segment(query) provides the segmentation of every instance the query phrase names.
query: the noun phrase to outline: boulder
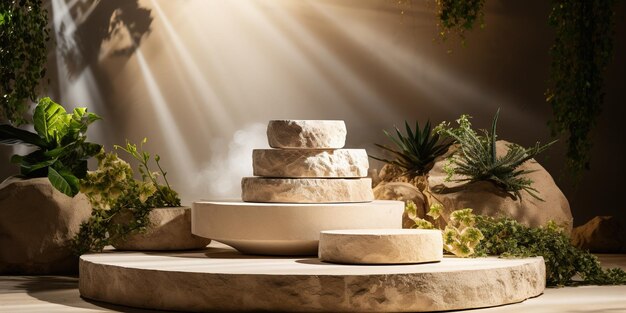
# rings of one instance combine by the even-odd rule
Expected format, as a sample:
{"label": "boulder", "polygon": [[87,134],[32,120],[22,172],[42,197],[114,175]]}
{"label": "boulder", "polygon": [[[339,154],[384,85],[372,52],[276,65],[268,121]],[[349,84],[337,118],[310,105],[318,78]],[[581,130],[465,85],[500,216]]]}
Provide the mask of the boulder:
{"label": "boulder", "polygon": [[416,187],[420,190],[427,190],[428,186],[428,175],[420,176],[416,176],[405,173],[403,169],[395,165],[389,164],[385,164],[381,169],[376,180],[380,183],[389,182],[401,182],[408,183]]}
{"label": "boulder", "polygon": [[[429,182],[430,190],[434,192],[436,198],[441,201],[445,208],[443,215],[446,219],[451,211],[466,208],[472,208],[474,213],[496,217],[510,217],[528,226],[535,227],[545,225],[551,220],[564,227],[567,233],[571,232],[573,224],[573,219],[568,201],[551,176],[538,162],[532,159],[521,165],[518,169],[531,172],[525,176],[533,181],[532,187],[538,190],[538,195],[542,200],[537,199],[522,190],[521,197],[517,199],[508,193],[503,191],[490,181],[484,181],[472,183],[445,182],[446,173],[442,168],[448,163],[446,159],[452,151],[452,148],[447,154],[438,158],[429,174]],[[508,142],[500,140],[497,144],[497,156],[506,154]]]}
{"label": "boulder", "polygon": [[576,247],[594,252],[603,253],[613,253],[626,251],[626,236],[625,231],[620,224],[618,220],[611,216],[596,216],[585,224],[581,226],[576,227],[572,230],[571,239],[572,244]]}
{"label": "boulder", "polygon": [[191,209],[188,207],[165,207],[165,208],[153,208],[148,217],[150,224],[145,233],[140,233],[127,236],[124,240],[120,240],[112,244],[117,250],[137,250],[141,251],[146,250],[156,251],[201,249],[207,246],[211,240],[191,234]]}
{"label": "boulder", "polygon": [[344,147],[347,133],[344,121],[338,120],[273,120],[268,123],[267,134],[269,144],[272,148],[295,149],[339,149]]}
{"label": "boulder", "polygon": [[403,175],[403,171],[400,167],[390,164],[385,164],[381,169],[378,174],[380,182],[408,182],[410,179],[406,176]]}
{"label": "boulder", "polygon": [[[426,211],[426,202],[423,193],[416,187],[410,183],[402,182],[382,182],[373,189],[375,199],[380,200],[393,200],[404,201],[411,200],[416,204],[418,216],[424,218]],[[403,216],[403,228],[410,228],[416,224],[404,213]]]}
{"label": "boulder", "polygon": [[268,202],[291,203],[330,203],[353,202],[368,202],[374,200],[371,185],[371,179],[367,178],[349,179],[335,178],[337,179],[318,179],[306,178],[302,179],[276,178],[244,177],[242,180],[242,200],[246,202]]}
{"label": "boulder", "polygon": [[17,274],[21,275],[58,274],[76,273],[78,269],[78,257],[73,254],[70,248],[71,240],[78,231],[81,223],[89,218],[91,213],[91,205],[84,194],[79,194],[72,198],[68,197],[57,190],[50,184],[47,178],[22,179],[18,178],[9,178],[0,185],[0,274]]}

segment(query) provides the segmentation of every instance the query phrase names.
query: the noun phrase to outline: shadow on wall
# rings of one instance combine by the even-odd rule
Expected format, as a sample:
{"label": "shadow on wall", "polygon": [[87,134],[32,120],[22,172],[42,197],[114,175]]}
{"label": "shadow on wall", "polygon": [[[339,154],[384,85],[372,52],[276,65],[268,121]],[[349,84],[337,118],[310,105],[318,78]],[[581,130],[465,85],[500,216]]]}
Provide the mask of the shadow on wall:
{"label": "shadow on wall", "polygon": [[[50,55],[62,58],[61,62],[48,62],[49,71],[51,96],[65,106],[76,104],[63,102],[67,99],[62,99],[65,87],[79,78],[86,70],[90,70],[90,76],[94,79],[89,85],[93,89],[89,91],[99,94],[99,101],[105,104],[110,102],[108,96],[114,91],[110,84],[111,80],[107,72],[120,69],[140,45],[141,41],[150,33],[153,19],[150,9],[141,7],[138,0],[50,0],[51,8],[50,25],[54,38],[53,44],[49,46]],[[6,165],[0,169],[0,180],[18,173],[17,166]],[[0,162],[4,163],[17,151],[10,147],[1,147],[0,152]],[[114,112],[109,112],[106,105],[100,105],[97,113],[107,119],[116,119]],[[108,137],[101,137],[97,141],[107,141]],[[104,62],[113,58],[116,62]],[[103,142],[110,146],[111,142]]]}
{"label": "shadow on wall", "polygon": [[[141,6],[138,0],[85,0],[81,1],[65,0],[51,0],[51,25],[55,46],[50,51],[55,62],[48,63],[51,80],[51,96],[66,106],[80,105],[89,107],[90,111],[96,112],[106,120],[110,121],[119,119],[123,113],[115,110],[108,104],[114,101],[112,97],[115,91],[112,83],[115,79],[114,75],[122,70],[127,62],[151,32],[153,21],[152,10]],[[108,146],[112,145],[112,136],[99,136],[92,139]],[[67,91],[75,88],[79,85],[85,94],[81,95],[72,94]],[[124,129],[118,129],[119,133],[123,133]],[[103,127],[96,124],[96,128]]]}
{"label": "shadow on wall", "polygon": [[[136,50],[144,36],[150,33],[153,18],[149,9],[140,7],[138,1],[120,0],[98,0],[76,1],[64,0],[69,11],[60,14],[69,14],[75,26],[71,37],[67,36],[69,27],[74,27],[63,20],[56,31],[58,51],[64,59],[69,77],[73,78],[80,74],[88,67],[98,69],[103,52],[112,57],[129,57]],[[106,46],[111,42],[116,42],[114,46]]]}

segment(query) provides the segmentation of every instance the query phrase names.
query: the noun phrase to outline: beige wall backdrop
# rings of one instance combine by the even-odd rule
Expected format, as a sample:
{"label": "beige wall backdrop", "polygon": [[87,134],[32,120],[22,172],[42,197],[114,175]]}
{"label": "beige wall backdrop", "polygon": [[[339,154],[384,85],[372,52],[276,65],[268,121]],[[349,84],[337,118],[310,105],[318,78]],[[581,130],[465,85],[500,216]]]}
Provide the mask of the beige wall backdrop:
{"label": "beige wall backdrop", "polygon": [[[372,143],[386,143],[382,130],[402,124],[404,120],[434,121],[453,120],[464,112],[474,116],[475,126],[487,127],[497,108],[502,107],[499,129],[501,138],[527,145],[551,139],[547,125],[551,112],[544,98],[550,60],[548,51],[554,37],[547,21],[551,3],[544,0],[518,1],[486,0],[485,29],[468,33],[465,49],[456,41],[438,42],[434,1],[342,0],[49,0],[55,46],[49,60],[51,85],[47,88],[57,101],[67,106],[85,106],[104,117],[90,130],[92,139],[104,143],[108,149],[129,139],[135,143],[148,136],[147,150],[161,155],[170,180],[187,204],[198,199],[239,197],[239,178],[251,174],[251,149],[267,147],[264,124],[271,119],[343,119],[348,125],[348,146],[366,148],[372,153],[377,152]],[[577,225],[596,215],[623,215],[624,205],[620,197],[625,177],[623,128],[626,61],[626,16],[623,3],[619,9],[615,58],[608,72],[606,105],[595,135],[592,170],[576,190],[562,177],[563,149],[562,143],[539,158],[566,192],[573,208]]]}

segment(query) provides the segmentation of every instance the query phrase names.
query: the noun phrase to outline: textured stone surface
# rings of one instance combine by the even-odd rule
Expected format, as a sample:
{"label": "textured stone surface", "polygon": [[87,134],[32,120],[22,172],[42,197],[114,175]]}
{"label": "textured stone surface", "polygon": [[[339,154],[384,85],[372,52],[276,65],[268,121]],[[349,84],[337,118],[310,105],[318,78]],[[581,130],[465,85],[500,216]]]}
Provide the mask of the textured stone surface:
{"label": "textured stone surface", "polygon": [[334,229],[401,228],[401,218],[404,206],[402,202],[396,201],[376,201],[365,203],[317,204],[248,203],[244,202],[217,202],[201,201],[193,203],[192,210],[192,232],[197,235],[216,240],[228,244],[245,253],[256,254],[283,255],[317,255],[320,231]]}
{"label": "textured stone surface", "polygon": [[571,235],[571,241],[574,246],[593,252],[619,252],[626,251],[626,231],[616,218],[609,216],[596,216],[585,224],[573,229]]}
{"label": "textured stone surface", "polygon": [[145,233],[136,234],[129,236],[124,240],[113,243],[114,248],[122,250],[184,250],[205,248],[211,240],[191,234],[191,209],[188,207],[170,207],[168,208],[154,208],[149,215],[150,226]]}
{"label": "textured stone surface", "polygon": [[291,203],[330,203],[353,202],[366,202],[374,199],[371,187],[371,179],[367,178],[351,179],[313,179],[309,178],[301,179],[245,177],[242,180],[242,200],[248,202],[268,202]]}
{"label": "textured stone surface", "polygon": [[78,269],[78,258],[74,256],[69,246],[71,240],[78,231],[81,223],[89,218],[92,210],[88,200],[83,194],[79,194],[73,198],[68,197],[55,189],[46,178],[25,179],[9,178],[0,185],[0,274],[38,274],[76,273]]}
{"label": "textured stone surface", "polygon": [[347,131],[344,121],[336,120],[273,120],[268,123],[267,134],[269,145],[273,148],[296,149],[339,149],[344,147],[346,138]]}
{"label": "textured stone surface", "polygon": [[320,262],[317,258],[275,258],[242,256],[229,249],[213,248],[196,252],[174,253],[143,253],[139,252],[90,254],[81,256],[79,287],[82,296],[91,299],[142,308],[183,311],[239,311],[378,312],[407,312],[453,310],[493,306],[518,302],[542,294],[545,282],[545,270],[542,258],[516,259],[481,258],[472,259],[444,258],[441,262],[415,265],[368,266],[364,265],[338,265]]}
{"label": "textured stone surface", "polygon": [[441,230],[407,229],[365,229],[363,230],[338,230],[322,231],[320,235],[319,258],[323,261],[346,264],[404,264],[434,262],[440,261],[443,257],[443,243]]}
{"label": "textured stone surface", "polygon": [[[424,217],[427,211],[426,208],[426,202],[423,193],[419,191],[419,189],[412,184],[404,182],[389,182],[381,181],[373,190],[375,199],[380,200],[394,200],[405,201],[410,200],[414,202],[417,208],[417,216]],[[403,228],[410,228],[415,225],[415,222],[408,218],[407,214],[403,213]]]}
{"label": "textured stone surface", "polygon": [[[533,181],[532,187],[538,190],[540,196],[544,201],[536,199],[523,190],[521,199],[515,199],[490,182],[481,182],[466,184],[444,181],[446,176],[443,166],[447,163],[445,154],[437,160],[429,175],[430,190],[434,192],[437,199],[441,200],[446,208],[443,213],[446,218],[451,211],[466,208],[472,208],[476,214],[495,216],[503,216],[510,217],[528,226],[535,227],[545,225],[551,220],[564,227],[567,232],[571,232],[573,224],[573,219],[568,201],[550,175],[539,163],[532,159],[521,165],[517,170],[532,171],[526,177]],[[507,152],[506,141],[497,141],[497,156],[503,156]]]}
{"label": "textured stone surface", "polygon": [[344,177],[349,178],[362,177],[366,177],[369,165],[367,153],[364,149],[313,150],[294,150],[272,149],[255,149],[253,152],[253,170],[255,176],[276,177],[314,178],[319,177]]}

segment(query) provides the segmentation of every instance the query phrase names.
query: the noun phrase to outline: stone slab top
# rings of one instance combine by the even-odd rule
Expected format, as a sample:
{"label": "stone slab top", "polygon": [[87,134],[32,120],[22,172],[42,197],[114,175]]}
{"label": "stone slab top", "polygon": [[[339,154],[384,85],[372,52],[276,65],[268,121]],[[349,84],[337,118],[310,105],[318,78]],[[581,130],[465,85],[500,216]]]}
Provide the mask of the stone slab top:
{"label": "stone slab top", "polygon": [[544,258],[538,257],[519,259],[506,259],[494,257],[478,258],[461,258],[446,256],[440,263],[435,263],[400,265],[344,265],[323,262],[316,258],[258,256],[241,254],[232,248],[217,242],[212,242],[207,249],[194,251],[153,253],[149,252],[120,252],[106,249],[103,253],[87,254],[81,256],[82,261],[98,264],[157,271],[201,273],[228,274],[275,275],[333,275],[351,276],[447,272],[484,270],[515,267],[541,263]]}
{"label": "stone slab top", "polygon": [[268,142],[271,148],[292,149],[338,149],[344,147],[347,133],[345,122],[341,120],[272,120],[268,122],[267,132]]}

